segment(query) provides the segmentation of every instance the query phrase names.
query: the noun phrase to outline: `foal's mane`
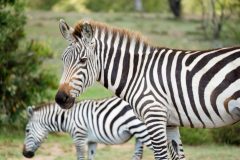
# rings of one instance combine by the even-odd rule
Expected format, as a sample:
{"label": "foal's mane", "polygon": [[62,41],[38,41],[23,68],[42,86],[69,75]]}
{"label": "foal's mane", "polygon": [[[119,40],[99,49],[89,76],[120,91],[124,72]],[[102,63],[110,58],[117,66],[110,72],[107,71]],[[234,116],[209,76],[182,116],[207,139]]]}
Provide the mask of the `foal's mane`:
{"label": "foal's mane", "polygon": [[[137,43],[138,42],[142,42],[147,45],[149,45],[149,44],[148,40],[144,37],[138,32],[132,31],[126,30],[128,29],[118,28],[114,27],[104,23],[91,20],[87,21],[90,24],[94,32],[97,29],[101,31],[106,31],[110,32],[114,35],[119,34],[121,36],[125,36],[129,39],[135,39]],[[81,20],[75,25],[73,35],[76,36],[81,37],[81,33],[83,24],[86,22],[85,20]]]}
{"label": "foal's mane", "polygon": [[39,111],[43,109],[44,108],[50,107],[54,105],[57,105],[53,102],[48,102],[46,103],[42,103],[38,105],[34,108],[32,109],[35,111]]}

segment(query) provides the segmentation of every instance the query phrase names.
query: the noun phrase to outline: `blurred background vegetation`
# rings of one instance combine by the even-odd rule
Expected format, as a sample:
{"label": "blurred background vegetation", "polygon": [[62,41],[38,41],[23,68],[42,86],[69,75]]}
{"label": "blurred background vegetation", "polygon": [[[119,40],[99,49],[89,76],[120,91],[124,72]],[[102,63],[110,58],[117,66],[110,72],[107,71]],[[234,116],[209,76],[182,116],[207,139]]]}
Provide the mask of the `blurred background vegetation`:
{"label": "blurred background vegetation", "polygon": [[[83,18],[89,18],[107,23],[118,27],[122,27],[141,32],[146,37],[154,44],[174,48],[199,50],[228,46],[239,45],[240,41],[240,0],[130,0],[113,1],[111,0],[71,0],[67,1],[63,0],[0,0],[0,129],[0,143],[7,137],[12,138],[18,135],[22,141],[26,120],[25,108],[29,105],[34,105],[50,101],[54,101],[54,97],[57,89],[62,67],[60,56],[67,44],[62,38],[58,29],[58,22],[60,18],[64,18],[69,24],[73,25],[79,20]],[[219,129],[197,129],[181,128],[183,143],[193,145],[218,143],[240,145],[240,125],[238,125],[226,127]],[[88,89],[79,99],[97,99],[112,96],[112,93],[103,88],[102,86],[97,83]],[[4,159],[1,154],[6,154],[1,152],[0,159]]]}

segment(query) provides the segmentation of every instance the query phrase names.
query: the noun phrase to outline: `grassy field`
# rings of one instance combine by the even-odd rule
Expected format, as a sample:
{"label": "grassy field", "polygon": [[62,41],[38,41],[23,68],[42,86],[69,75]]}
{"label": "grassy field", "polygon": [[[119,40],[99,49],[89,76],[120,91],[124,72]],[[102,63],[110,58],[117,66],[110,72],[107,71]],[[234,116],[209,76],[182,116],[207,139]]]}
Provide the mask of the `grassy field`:
{"label": "grassy field", "polygon": [[[58,134],[56,135],[49,135],[47,140],[41,145],[39,149],[35,154],[33,160],[76,160],[76,152],[70,136],[63,134]],[[223,146],[213,145],[190,146],[186,145],[184,147],[187,159],[190,160],[240,160],[239,153],[239,148],[237,147],[221,145]],[[121,145],[108,146],[100,144],[97,148],[96,160],[124,160],[131,159],[134,149],[134,139],[129,140],[131,141]],[[23,135],[16,135],[5,137],[7,136],[0,135],[0,160],[28,160],[22,156]],[[143,156],[143,160],[152,160],[153,158],[152,152],[149,149],[145,148]]]}
{"label": "grassy field", "polygon": [[[67,43],[62,37],[58,28],[58,22],[60,18],[64,18],[67,22],[73,26],[77,21],[83,18],[89,18],[107,23],[119,27],[123,27],[131,30],[140,32],[155,45],[164,46],[171,48],[190,49],[203,49],[220,47],[224,46],[235,45],[236,42],[226,39],[215,41],[206,40],[201,34],[200,27],[200,21],[196,18],[188,18],[181,20],[174,20],[168,15],[155,14],[117,13],[92,13],[88,14],[76,13],[65,13],[43,12],[27,12],[28,18],[26,29],[26,35],[28,39],[35,39],[43,41],[49,45],[55,52],[54,58],[47,61],[43,67],[50,70],[53,70],[58,78],[60,78],[62,69],[61,55]],[[71,160],[76,159],[74,145],[73,145],[70,137],[65,135],[50,135],[47,141],[39,149],[36,154],[35,160]],[[239,147],[214,145],[190,146],[184,146],[186,154],[188,160],[240,160],[238,153],[239,153]],[[22,134],[5,134],[0,132],[0,160],[20,160],[24,159],[21,153],[24,136],[23,133],[25,131],[20,131]],[[96,159],[113,160],[123,160],[130,159],[133,152],[134,141],[132,140],[129,142],[119,146],[111,146],[99,145],[98,148]],[[97,83],[92,87],[90,88],[82,95],[80,99],[97,99],[111,96],[112,94]],[[144,159],[149,160],[153,159],[151,151],[146,149],[144,153]],[[53,97],[55,93],[53,90]]]}

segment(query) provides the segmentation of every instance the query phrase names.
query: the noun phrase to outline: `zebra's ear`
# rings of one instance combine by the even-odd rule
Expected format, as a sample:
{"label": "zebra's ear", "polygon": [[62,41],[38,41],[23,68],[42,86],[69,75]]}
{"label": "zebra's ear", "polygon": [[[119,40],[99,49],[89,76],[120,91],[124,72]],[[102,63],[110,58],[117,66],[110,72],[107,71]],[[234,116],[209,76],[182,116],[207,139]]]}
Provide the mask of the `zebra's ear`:
{"label": "zebra's ear", "polygon": [[72,42],[76,40],[72,33],[73,33],[73,28],[69,26],[68,25],[63,19],[60,19],[59,26],[60,31],[64,38],[69,41]]}
{"label": "zebra's ear", "polygon": [[27,111],[27,113],[28,117],[32,117],[33,116],[33,112],[34,112],[32,107],[30,106],[28,106]]}
{"label": "zebra's ear", "polygon": [[93,38],[93,30],[91,24],[88,22],[84,22],[82,25],[82,29],[81,33],[84,40],[85,41],[88,43],[91,43]]}

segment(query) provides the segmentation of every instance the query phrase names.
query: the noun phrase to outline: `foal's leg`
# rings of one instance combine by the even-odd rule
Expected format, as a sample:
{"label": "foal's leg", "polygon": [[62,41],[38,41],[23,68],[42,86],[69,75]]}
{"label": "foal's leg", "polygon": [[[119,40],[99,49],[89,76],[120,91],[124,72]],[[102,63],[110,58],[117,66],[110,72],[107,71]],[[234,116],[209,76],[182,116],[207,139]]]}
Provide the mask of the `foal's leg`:
{"label": "foal's leg", "polygon": [[181,143],[179,128],[177,127],[167,127],[167,132],[168,146],[170,153],[172,159],[174,160],[176,159],[185,160],[185,158],[182,142]]}
{"label": "foal's leg", "polygon": [[88,160],[93,160],[96,152],[96,149],[97,143],[93,142],[88,142]]}
{"label": "foal's leg", "polygon": [[132,160],[141,160],[142,159],[143,151],[143,144],[138,140],[140,139],[135,139],[135,149],[134,154]]}

